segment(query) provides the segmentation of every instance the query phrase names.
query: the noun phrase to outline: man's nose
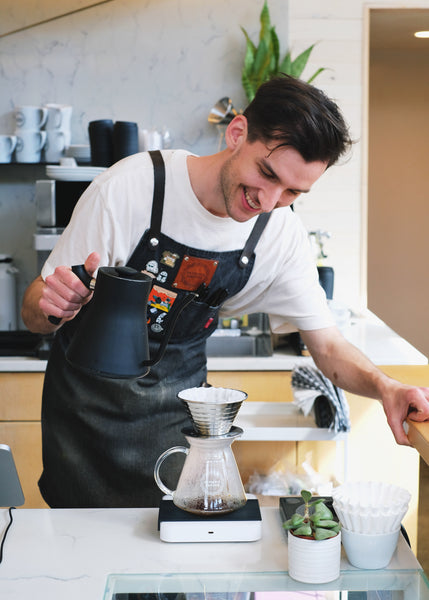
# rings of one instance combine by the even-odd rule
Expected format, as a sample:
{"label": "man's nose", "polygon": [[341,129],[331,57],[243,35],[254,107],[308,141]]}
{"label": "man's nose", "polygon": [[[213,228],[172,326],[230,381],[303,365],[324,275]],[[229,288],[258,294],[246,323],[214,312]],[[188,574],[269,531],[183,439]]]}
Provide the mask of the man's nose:
{"label": "man's nose", "polygon": [[271,212],[276,206],[281,205],[283,194],[283,189],[279,186],[273,186],[268,187],[259,193],[259,201],[261,208],[264,212]]}

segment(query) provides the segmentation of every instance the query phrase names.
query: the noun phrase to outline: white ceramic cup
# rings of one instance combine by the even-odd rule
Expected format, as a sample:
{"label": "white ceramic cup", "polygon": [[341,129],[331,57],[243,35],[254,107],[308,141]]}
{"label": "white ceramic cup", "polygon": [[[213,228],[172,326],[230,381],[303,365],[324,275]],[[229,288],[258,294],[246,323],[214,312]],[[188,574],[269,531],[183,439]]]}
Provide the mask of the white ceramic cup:
{"label": "white ceramic cup", "polygon": [[48,113],[47,109],[44,107],[25,105],[24,106],[20,106],[15,109],[15,117],[17,129],[24,130],[37,130],[41,128],[45,125],[47,119]]}
{"label": "white ceramic cup", "polygon": [[35,163],[40,162],[42,149],[45,144],[47,135],[45,131],[35,130],[28,130],[24,129],[15,131],[17,139],[15,154],[17,163]]}
{"label": "white ceramic cup", "polygon": [[65,132],[58,130],[53,129],[46,131],[46,142],[44,148],[45,159],[47,163],[59,163],[61,159],[64,155],[65,150],[67,141]]}
{"label": "white ceramic cup", "polygon": [[17,141],[17,137],[13,135],[0,135],[0,163],[10,163],[11,161],[13,152],[15,149]]}
{"label": "white ceramic cup", "polygon": [[397,546],[400,529],[394,532],[377,534],[366,534],[350,531],[342,527],[342,543],[350,564],[358,568],[365,569],[381,569],[387,566],[392,558]]}
{"label": "white ceramic cup", "polygon": [[71,127],[72,106],[70,105],[50,103],[44,106],[48,113],[45,127],[46,130],[58,130],[69,131]]}
{"label": "white ceramic cup", "polygon": [[150,130],[144,129],[139,129],[138,136],[138,145],[140,151],[161,150],[163,147],[163,143],[162,134],[158,131],[154,129]]}

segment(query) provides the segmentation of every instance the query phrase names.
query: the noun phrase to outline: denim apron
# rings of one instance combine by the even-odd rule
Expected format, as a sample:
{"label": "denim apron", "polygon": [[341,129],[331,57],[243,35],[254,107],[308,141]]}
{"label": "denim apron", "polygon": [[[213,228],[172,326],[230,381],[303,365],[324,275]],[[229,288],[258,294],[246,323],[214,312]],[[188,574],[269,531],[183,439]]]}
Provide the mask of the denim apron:
{"label": "denim apron", "polygon": [[[76,370],[66,360],[65,353],[72,336],[79,324],[84,307],[73,321],[64,324],[55,336],[45,376],[42,409],[43,469],[39,484],[44,499],[52,508],[71,507],[158,507],[162,494],[155,483],[153,472],[156,459],[165,449],[186,443],[181,429],[190,425],[185,409],[177,395],[180,390],[205,384],[207,375],[205,345],[208,337],[217,326],[219,307],[226,299],[238,293],[249,279],[255,260],[254,249],[269,217],[265,215],[259,216],[243,250],[211,252],[185,246],[161,233],[165,177],[165,169],[161,153],[153,152],[155,183],[150,228],[145,232],[126,265],[152,274],[154,282],[148,305],[148,327],[150,354],[154,358],[161,339],[168,327],[168,312],[171,305],[190,289],[200,289],[201,295],[183,310],[177,321],[163,357],[144,378],[128,380],[105,378]],[[175,489],[181,468],[180,459],[171,456],[163,467],[162,478],[171,489]]]}

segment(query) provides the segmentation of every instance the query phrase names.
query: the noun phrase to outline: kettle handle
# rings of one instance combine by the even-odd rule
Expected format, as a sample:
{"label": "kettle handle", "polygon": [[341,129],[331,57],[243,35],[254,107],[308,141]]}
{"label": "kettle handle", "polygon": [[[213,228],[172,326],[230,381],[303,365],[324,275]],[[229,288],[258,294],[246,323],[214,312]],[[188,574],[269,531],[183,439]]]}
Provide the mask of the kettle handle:
{"label": "kettle handle", "polygon": [[81,281],[88,289],[93,290],[95,285],[95,279],[89,275],[85,268],[83,264],[78,265],[73,265],[71,268],[72,271]]}
{"label": "kettle handle", "polygon": [[[71,268],[72,272],[77,276],[88,289],[93,290],[95,283],[95,279],[90,276],[87,272],[83,264],[78,265],[73,265]],[[48,315],[48,321],[55,325],[59,325],[62,319],[60,317],[56,317],[52,315]]]}

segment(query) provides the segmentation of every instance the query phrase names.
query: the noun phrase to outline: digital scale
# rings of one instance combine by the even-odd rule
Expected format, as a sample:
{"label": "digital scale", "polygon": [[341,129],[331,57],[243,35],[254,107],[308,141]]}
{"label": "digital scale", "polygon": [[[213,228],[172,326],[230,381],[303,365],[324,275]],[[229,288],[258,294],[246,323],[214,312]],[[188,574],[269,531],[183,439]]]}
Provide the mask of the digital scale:
{"label": "digital scale", "polygon": [[170,496],[164,496],[160,504],[158,523],[158,528],[161,540],[167,542],[248,542],[260,540],[262,533],[262,519],[258,500],[254,498],[249,498],[244,506],[232,512],[218,515],[198,515],[183,510],[175,506]]}

